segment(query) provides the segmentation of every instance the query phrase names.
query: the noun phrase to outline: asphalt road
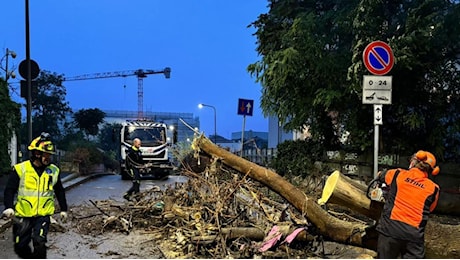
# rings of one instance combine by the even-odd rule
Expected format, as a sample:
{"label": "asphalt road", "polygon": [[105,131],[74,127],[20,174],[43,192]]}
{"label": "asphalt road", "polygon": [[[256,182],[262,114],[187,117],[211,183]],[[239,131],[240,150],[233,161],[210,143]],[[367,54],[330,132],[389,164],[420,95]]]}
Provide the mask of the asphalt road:
{"label": "asphalt road", "polygon": [[[128,180],[122,181],[120,175],[112,173],[94,173],[89,175],[83,176],[67,173],[61,173],[61,177],[63,185],[67,192],[66,191],[66,195],[70,189],[77,185],[87,182],[90,180],[96,179],[102,176],[112,176],[107,179],[113,180],[112,184],[116,187],[112,187],[105,182],[103,186],[111,189],[116,190],[118,195],[122,196],[123,192],[129,189],[132,182]],[[141,189],[154,185],[168,185],[175,182],[180,182],[186,180],[184,177],[177,175],[170,175],[168,179],[164,180],[143,180],[142,183]],[[4,195],[4,190],[8,177],[7,175],[0,175],[0,214],[4,209],[3,199]],[[126,187],[118,187],[119,183],[120,184],[124,182]],[[70,196],[67,194],[67,199],[69,200]],[[68,204],[71,205],[71,204],[68,200]],[[105,192],[99,193],[104,194]],[[98,188],[96,186],[96,191]]]}
{"label": "asphalt road", "polygon": [[[145,258],[144,254],[148,255],[145,248],[142,250],[137,247],[144,247],[154,238],[144,234],[137,234],[134,232],[128,236],[121,233],[112,233],[107,237],[102,236],[98,237],[84,236],[70,232],[50,232],[48,236],[48,257],[53,259],[64,258],[78,259],[117,258]],[[109,199],[117,201],[124,201],[122,195],[133,183],[128,180],[121,180],[121,175],[111,174],[99,174],[90,178],[71,178],[67,177],[63,179],[63,183],[66,188],[66,195],[69,208],[69,215],[73,214],[73,210],[75,210],[77,205],[90,204],[89,200],[104,200]],[[5,259],[13,259],[18,257],[13,250],[12,233],[10,228],[6,228],[5,232],[0,232],[0,258]],[[185,182],[188,178],[178,175],[173,175],[165,180],[141,180],[141,191],[148,190],[154,186],[157,186],[163,189],[177,182]],[[70,225],[69,222],[64,225]]]}
{"label": "asphalt road", "polygon": [[[117,201],[125,201],[122,197],[125,192],[131,187],[133,181],[127,180],[121,180],[120,175],[104,175],[76,185],[72,188],[67,190],[66,193],[67,201],[70,208],[74,205],[79,205],[83,203],[87,203],[89,199],[94,200],[105,200],[109,199]],[[184,176],[172,175],[165,180],[142,180],[140,188],[143,191],[151,189],[153,186],[157,186],[163,189],[167,186],[172,185],[177,182],[184,182],[188,179]]]}

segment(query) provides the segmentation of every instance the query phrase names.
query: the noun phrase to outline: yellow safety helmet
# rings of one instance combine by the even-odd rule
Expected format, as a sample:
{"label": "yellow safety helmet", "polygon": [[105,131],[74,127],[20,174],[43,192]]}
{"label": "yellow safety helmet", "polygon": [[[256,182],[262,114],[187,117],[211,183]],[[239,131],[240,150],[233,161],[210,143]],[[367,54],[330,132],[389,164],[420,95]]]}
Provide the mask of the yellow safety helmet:
{"label": "yellow safety helmet", "polygon": [[54,145],[50,139],[50,137],[49,133],[42,132],[41,135],[33,140],[32,141],[28,147],[28,150],[33,151],[31,150],[36,150],[47,153],[52,154],[56,154]]}

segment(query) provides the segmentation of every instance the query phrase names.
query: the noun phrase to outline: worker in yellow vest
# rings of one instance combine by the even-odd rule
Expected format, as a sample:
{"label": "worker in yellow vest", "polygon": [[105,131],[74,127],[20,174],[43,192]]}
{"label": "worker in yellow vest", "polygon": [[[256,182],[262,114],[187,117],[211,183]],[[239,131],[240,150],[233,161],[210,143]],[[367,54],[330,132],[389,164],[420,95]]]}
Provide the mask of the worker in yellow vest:
{"label": "worker in yellow vest", "polygon": [[[13,223],[14,249],[17,255],[22,258],[46,258],[46,248],[47,236],[50,224],[50,218],[55,212],[55,197],[59,203],[61,220],[64,222],[67,218],[67,204],[65,194],[65,190],[61,182],[59,167],[51,163],[51,155],[55,153],[55,148],[48,133],[43,133],[33,140],[28,147],[31,152],[30,160],[19,163],[14,166],[9,176],[4,192],[4,199],[5,209],[2,215],[8,218],[14,218]],[[29,245],[32,240],[33,246],[33,250]],[[14,203],[14,196],[17,195],[16,203]]]}

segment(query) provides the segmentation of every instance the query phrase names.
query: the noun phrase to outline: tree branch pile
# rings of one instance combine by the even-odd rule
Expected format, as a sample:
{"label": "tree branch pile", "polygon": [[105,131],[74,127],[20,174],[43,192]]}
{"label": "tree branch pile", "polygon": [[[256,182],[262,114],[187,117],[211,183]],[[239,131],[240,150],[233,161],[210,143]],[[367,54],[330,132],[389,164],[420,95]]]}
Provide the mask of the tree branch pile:
{"label": "tree branch pile", "polygon": [[[201,174],[186,170],[181,173],[190,179],[185,183],[178,183],[161,191],[158,187],[141,192],[135,201],[121,202],[112,200],[92,201],[72,214],[73,218],[72,224],[82,234],[96,236],[109,232],[122,232],[128,235],[134,229],[142,229],[144,233],[154,234],[155,240],[151,243],[167,258],[297,258],[314,257],[323,258],[332,253],[335,258],[359,258],[376,255],[373,251],[351,246],[342,246],[343,250],[338,250],[336,245],[324,240],[315,226],[310,224],[305,215],[272,190],[250,178],[251,172],[242,173],[230,168],[214,157]],[[298,228],[302,229],[293,240],[283,241]],[[272,247],[266,246],[273,239],[280,235],[278,240]],[[269,233],[276,228],[277,234]],[[358,221],[356,225],[364,225]]]}
{"label": "tree branch pile", "polygon": [[[333,182],[335,190],[328,191],[322,199],[322,206],[317,203],[317,196],[310,190],[296,186],[270,170],[250,162],[216,146],[202,135],[194,140],[193,147],[199,158],[207,157],[204,165],[199,165],[200,173],[185,168],[182,174],[188,177],[187,183],[177,183],[163,190],[157,187],[144,191],[138,195],[136,200],[128,202],[110,200],[92,202],[73,214],[73,224],[79,233],[96,236],[109,232],[122,232],[128,235],[134,228],[155,238],[150,243],[166,258],[326,258],[361,258],[376,257],[375,246],[377,235],[374,224],[378,216],[376,210],[365,197],[361,186],[339,175],[335,181],[328,180],[325,184]],[[432,256],[443,257],[458,256],[458,249],[455,245],[459,233],[457,228],[451,229],[443,224],[437,226],[428,224],[427,229],[427,250]],[[285,241],[293,231],[301,229],[293,240]],[[447,234],[436,236],[443,230],[452,230]],[[459,221],[447,224],[458,225]],[[342,195],[338,190],[345,191]]]}
{"label": "tree branch pile", "polygon": [[155,242],[159,249],[166,258],[228,258],[245,258],[257,255],[264,257],[291,258],[308,254],[312,256],[317,256],[318,242],[314,241],[315,237],[308,236],[308,231],[301,232],[290,245],[286,244],[280,247],[291,246],[290,255],[284,250],[273,250],[265,252],[258,252],[266,235],[273,226],[279,226],[283,237],[289,234],[297,227],[309,227],[307,220],[288,204],[281,203],[269,197],[276,194],[263,194],[268,190],[254,183],[247,177],[241,177],[224,168],[214,172],[207,170],[201,174],[190,172],[184,172],[189,178],[188,182],[169,187],[163,191],[155,188],[141,192],[135,201],[127,202],[118,202],[113,200],[93,201],[72,214],[73,219],[72,223],[81,234],[96,236],[108,232],[122,232],[128,235],[133,228],[142,229],[146,232],[155,234],[160,243]]}
{"label": "tree branch pile", "polygon": [[[203,151],[213,156],[218,158],[225,164],[259,182],[263,184],[280,195],[303,214],[314,226],[318,228],[319,233],[337,242],[376,250],[377,234],[374,224],[346,220],[340,217],[334,216],[317,204],[315,199],[308,196],[302,191],[274,172],[255,164],[245,160],[218,147],[202,136],[194,140],[193,146],[195,150]],[[447,226],[442,223],[428,222],[426,237],[429,237],[426,242],[427,248],[427,256],[437,258],[441,257],[454,258],[458,258],[460,253],[459,247],[460,231],[458,221],[455,221],[455,217],[447,217],[453,220],[458,225],[452,226]],[[374,218],[379,215],[374,212],[380,207],[374,207],[364,195],[363,186],[351,182],[347,185],[343,185],[344,189],[338,191],[343,192],[341,198],[347,201],[346,205],[340,205],[357,211],[358,215],[363,216],[364,209],[357,210],[358,208],[363,206],[368,208],[371,212],[367,216]],[[350,192],[354,192],[355,196],[350,196]],[[360,205],[354,205],[357,201]],[[440,233],[445,235],[439,236]]]}

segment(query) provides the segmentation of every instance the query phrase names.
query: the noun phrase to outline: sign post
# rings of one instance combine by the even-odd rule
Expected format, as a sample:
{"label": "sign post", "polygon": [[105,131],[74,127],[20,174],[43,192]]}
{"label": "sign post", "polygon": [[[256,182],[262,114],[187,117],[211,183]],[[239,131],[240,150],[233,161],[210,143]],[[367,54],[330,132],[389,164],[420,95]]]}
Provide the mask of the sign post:
{"label": "sign post", "polygon": [[243,157],[244,139],[245,126],[246,116],[252,116],[253,114],[253,110],[254,102],[253,100],[243,99],[240,98],[238,101],[238,105],[237,112],[238,115],[243,115],[242,133],[241,136],[241,151],[240,156]]}
{"label": "sign post", "polygon": [[383,125],[383,113],[382,104],[391,104],[392,76],[382,76],[389,72],[392,68],[394,63],[394,58],[393,53],[390,47],[387,43],[380,41],[374,41],[367,45],[363,53],[363,61],[368,71],[376,76],[364,75],[363,78],[363,95],[362,100],[363,104],[373,104],[374,108],[374,177],[377,177],[378,170],[379,130],[379,125]]}

